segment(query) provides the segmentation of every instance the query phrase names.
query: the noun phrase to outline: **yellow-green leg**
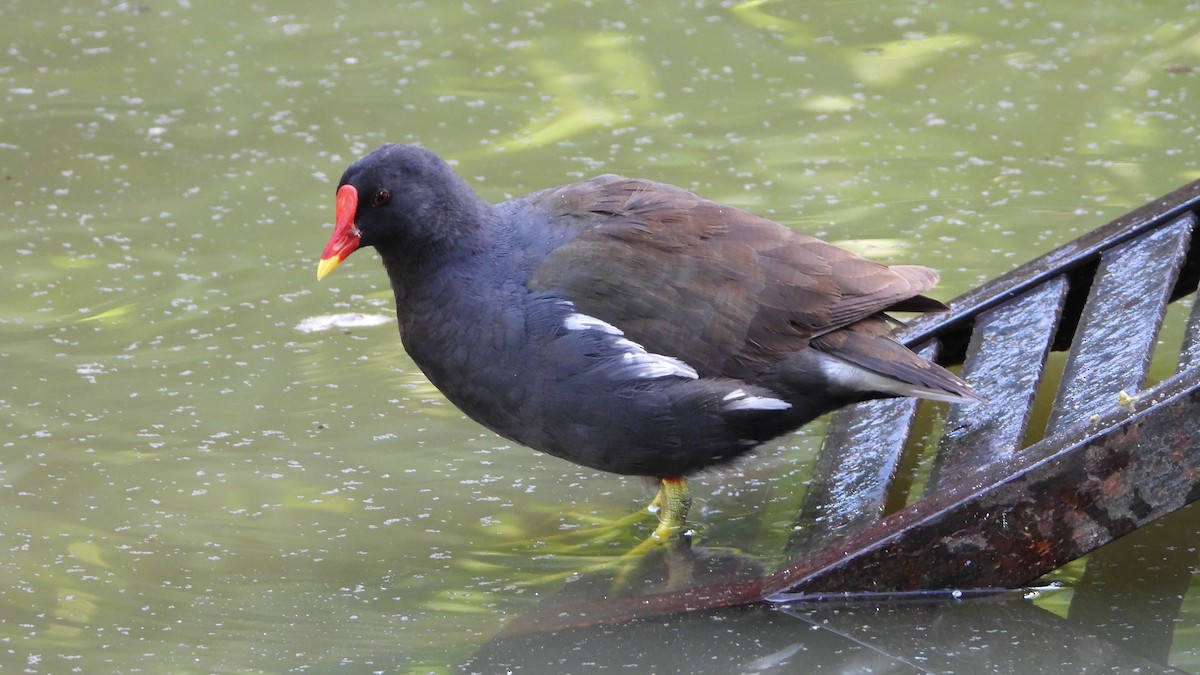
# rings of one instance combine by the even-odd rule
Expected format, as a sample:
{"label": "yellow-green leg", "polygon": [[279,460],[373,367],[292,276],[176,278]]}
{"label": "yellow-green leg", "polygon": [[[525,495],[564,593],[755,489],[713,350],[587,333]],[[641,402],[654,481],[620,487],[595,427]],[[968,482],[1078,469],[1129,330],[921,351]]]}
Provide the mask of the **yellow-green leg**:
{"label": "yellow-green leg", "polygon": [[[657,556],[647,560],[646,555],[652,552],[662,552],[665,556],[668,572],[668,581],[672,584],[685,584],[691,573],[691,556],[689,542],[677,539],[677,535],[685,531],[686,519],[691,503],[690,493],[685,479],[681,477],[660,478],[659,490],[646,508],[618,521],[597,528],[610,531],[596,540],[601,540],[628,533],[627,526],[644,517],[647,511],[656,515],[659,521],[653,533],[634,547],[615,557],[599,556],[592,558],[595,562],[581,567],[575,564],[567,572],[540,576],[535,583],[543,584],[581,575],[612,571],[614,588],[626,585],[644,566],[657,575],[663,559]],[[583,537],[594,538],[596,529],[582,529],[563,536],[570,538]],[[559,541],[554,545],[561,547],[573,540],[568,538],[567,542]],[[582,557],[575,557],[575,563],[588,561]]]}
{"label": "yellow-green leg", "polygon": [[685,479],[681,477],[667,477],[661,479],[660,488],[650,505],[650,510],[657,513],[659,523],[652,536],[659,541],[666,541],[683,531],[686,519],[691,503],[690,493]]}
{"label": "yellow-green leg", "polygon": [[[658,515],[659,523],[652,535],[624,554],[621,558],[631,561],[642,557],[649,552],[673,541],[676,536],[684,530],[686,518],[691,502],[689,490],[685,479],[681,477],[669,477],[660,479],[660,489],[646,509]],[[625,584],[630,574],[635,571],[636,567],[626,567],[618,572],[614,580],[617,585]]]}

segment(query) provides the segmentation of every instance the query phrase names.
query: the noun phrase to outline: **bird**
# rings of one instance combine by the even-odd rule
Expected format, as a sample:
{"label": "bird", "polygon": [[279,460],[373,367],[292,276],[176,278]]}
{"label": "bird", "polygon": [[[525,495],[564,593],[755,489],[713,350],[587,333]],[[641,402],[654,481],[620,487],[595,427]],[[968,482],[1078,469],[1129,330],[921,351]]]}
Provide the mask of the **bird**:
{"label": "bird", "polygon": [[350,165],[337,184],[334,230],[316,268],[320,281],[358,249],[375,248],[393,288],[402,346],[434,386],[466,415],[506,439],[596,470],[657,480],[659,488],[652,504],[659,518],[651,539],[665,542],[684,532],[690,500],[687,477],[728,463],[832,410],[863,400],[903,396],[964,404],[982,400],[965,380],[909,350],[893,337],[895,321],[886,312],[933,312],[948,306],[923,294],[939,281],[936,271],[919,265],[883,265],[759,216],[669,184],[609,174],[545,189],[495,204],[486,201],[440,156],[415,144],[384,144]]}

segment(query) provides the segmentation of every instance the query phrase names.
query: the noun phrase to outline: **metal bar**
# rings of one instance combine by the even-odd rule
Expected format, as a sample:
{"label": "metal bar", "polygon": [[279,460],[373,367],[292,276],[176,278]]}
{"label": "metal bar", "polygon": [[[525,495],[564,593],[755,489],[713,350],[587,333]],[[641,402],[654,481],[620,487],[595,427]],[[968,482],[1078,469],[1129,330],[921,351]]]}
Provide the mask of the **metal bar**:
{"label": "metal bar", "polygon": [[1050,432],[1087,421],[1091,416],[1112,410],[1119,405],[1119,392],[1136,395],[1146,375],[1161,322],[1187,248],[1194,218],[1183,216],[1162,228],[1103,252],[1098,270],[1082,315],[1081,323],[1062,378],[1047,427]]}
{"label": "metal bar", "polygon": [[[1200,367],[1200,302],[1193,301],[1193,306],[1189,316],[1181,351],[1178,369],[1181,372],[1190,370]],[[1197,225],[1197,218],[1195,214],[1188,214],[1194,231]]]}
{"label": "metal bar", "polygon": [[925,488],[926,494],[934,492],[945,482],[961,474],[977,471],[994,462],[1011,462],[1020,450],[1043,370],[1063,307],[1067,291],[1067,278],[1059,276],[1048,281],[1042,286],[980,315],[973,332],[962,374],[987,401],[976,405],[951,407],[935,461]]}
{"label": "metal bar", "polygon": [[[830,423],[800,510],[793,524],[793,533],[785,550],[789,558],[804,555],[877,520],[882,516],[891,486],[915,417],[918,401],[911,398],[893,398],[856,404],[836,413]],[[937,345],[935,341],[916,351],[926,358],[936,359]]]}

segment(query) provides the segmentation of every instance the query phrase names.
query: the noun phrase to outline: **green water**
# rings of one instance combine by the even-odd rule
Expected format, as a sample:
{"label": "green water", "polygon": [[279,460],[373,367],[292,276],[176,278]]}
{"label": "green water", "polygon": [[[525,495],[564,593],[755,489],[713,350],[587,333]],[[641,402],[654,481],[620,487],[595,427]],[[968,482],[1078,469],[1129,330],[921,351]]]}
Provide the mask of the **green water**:
{"label": "green water", "polygon": [[[645,495],[638,481],[591,472],[504,442],[465,419],[429,385],[403,353],[393,324],[304,333],[302,320],[338,313],[392,316],[390,290],[373,254],[359,254],[318,285],[314,264],[330,232],[336,179],[352,160],[383,141],[419,142],[450,159],[492,201],[608,170],[675,183],[893,263],[922,263],[943,271],[938,297],[949,298],[1200,175],[1200,6],[1194,3],[682,2],[178,2],[0,2],[0,190],[4,195],[0,241],[0,514],[0,663],[30,672],[390,671],[451,669],[555,586],[550,577],[569,573],[629,543],[590,543],[578,534],[634,511]],[[694,519],[704,542],[772,559],[777,554],[819,438],[819,424],[736,468],[698,478]],[[1171,664],[1200,672],[1200,648],[1191,619],[1181,618]]]}

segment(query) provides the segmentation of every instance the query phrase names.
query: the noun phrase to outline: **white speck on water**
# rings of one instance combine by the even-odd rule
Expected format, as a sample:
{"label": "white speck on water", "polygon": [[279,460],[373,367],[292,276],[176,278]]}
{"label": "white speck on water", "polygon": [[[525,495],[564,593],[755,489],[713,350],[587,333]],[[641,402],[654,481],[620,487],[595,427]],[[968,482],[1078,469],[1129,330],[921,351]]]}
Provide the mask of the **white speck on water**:
{"label": "white speck on water", "polygon": [[295,326],[296,330],[306,333],[311,333],[334,329],[341,329],[370,327],[388,323],[393,319],[385,315],[356,313],[343,313],[341,314],[325,315],[305,318]]}
{"label": "white speck on water", "polygon": [[80,364],[76,367],[76,372],[82,376],[90,383],[96,383],[96,375],[101,375],[107,373],[102,364],[96,363],[86,363]]}

